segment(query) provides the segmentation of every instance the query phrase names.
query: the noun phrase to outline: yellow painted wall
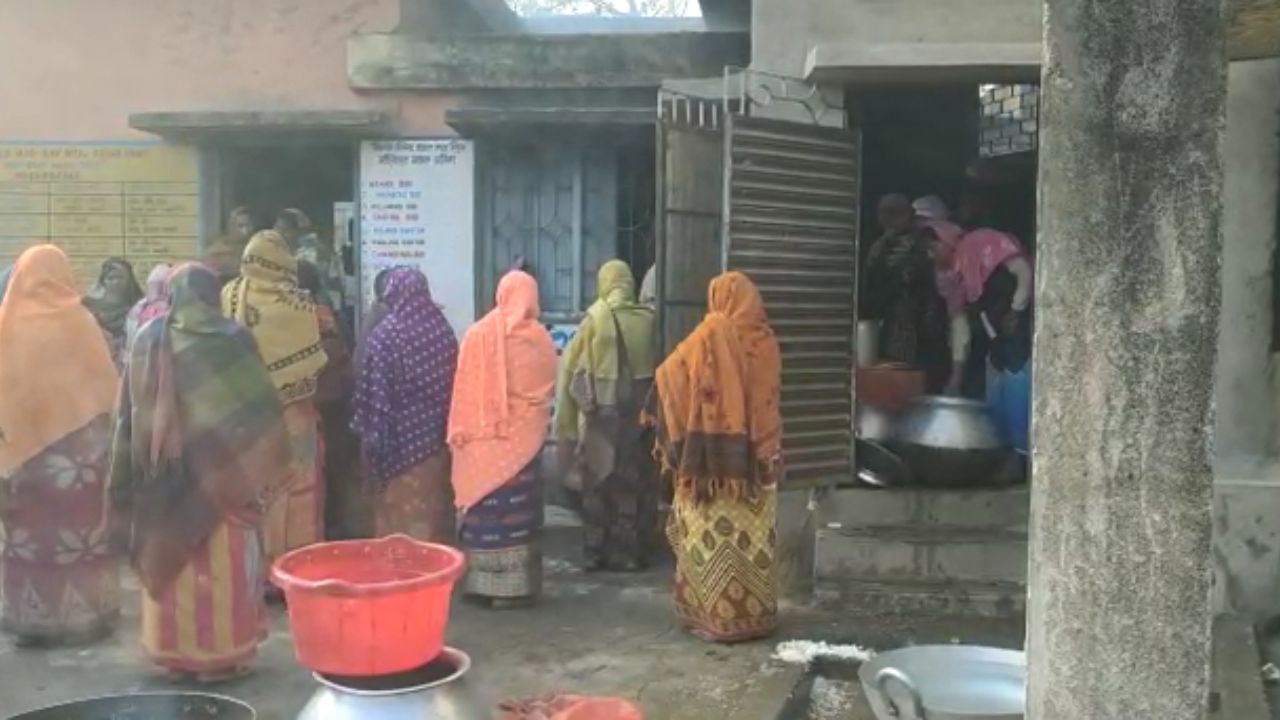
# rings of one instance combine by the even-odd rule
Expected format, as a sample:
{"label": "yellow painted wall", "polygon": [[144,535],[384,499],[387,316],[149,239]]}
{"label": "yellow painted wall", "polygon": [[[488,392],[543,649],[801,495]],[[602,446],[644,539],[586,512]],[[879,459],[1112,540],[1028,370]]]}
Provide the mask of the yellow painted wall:
{"label": "yellow painted wall", "polygon": [[96,276],[103,260],[114,255],[133,262],[136,272],[143,278],[155,263],[193,259],[196,255],[199,220],[196,152],[190,148],[148,143],[22,143],[0,142],[0,267],[11,262],[29,245],[50,242],[63,248],[70,255],[80,281],[87,286]]}

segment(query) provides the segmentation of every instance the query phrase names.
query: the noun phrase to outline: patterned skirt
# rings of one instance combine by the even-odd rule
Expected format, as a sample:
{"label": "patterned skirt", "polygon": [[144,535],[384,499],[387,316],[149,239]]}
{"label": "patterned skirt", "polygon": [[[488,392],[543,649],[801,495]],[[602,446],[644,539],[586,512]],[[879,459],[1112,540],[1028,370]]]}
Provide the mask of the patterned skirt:
{"label": "patterned skirt", "polygon": [[386,488],[375,495],[374,504],[377,535],[405,534],[418,540],[453,545],[456,540],[456,513],[453,501],[453,491],[450,479],[450,452],[446,447],[421,463],[389,481]]}
{"label": "patterned skirt", "polygon": [[158,665],[171,671],[200,674],[225,672],[242,668],[253,659],[264,629],[262,548],[255,528],[224,522],[196,551],[173,583],[156,598],[142,590],[142,645],[149,658]]}
{"label": "patterned skirt", "polygon": [[682,488],[677,490],[667,528],[668,536],[676,556],[675,604],[679,618],[697,637],[716,642],[738,642],[766,636],[775,631],[777,615],[776,544],[776,488],[770,487],[760,491],[755,499],[714,499],[704,504],[695,503],[692,492]]}
{"label": "patterned skirt", "polygon": [[285,478],[271,489],[264,525],[264,550],[269,563],[291,550],[319,542],[324,539],[324,496],[325,484],[322,471],[323,448],[319,432],[319,415],[312,400],[302,400],[286,405],[283,417],[291,449],[290,464]]}
{"label": "patterned skirt", "polygon": [[3,551],[0,555],[0,625],[23,641],[32,643],[89,642],[111,631],[119,614],[119,581],[117,560],[110,555],[103,528],[106,475],[108,463],[109,419],[105,414],[57,442],[21,466],[12,476],[0,484]]}
{"label": "patterned skirt", "polygon": [[537,471],[538,463],[536,458],[506,484],[465,513],[461,524],[460,535],[461,544],[466,553],[468,569],[463,587],[468,594],[495,599],[522,599],[535,597],[542,591],[542,557],[540,535],[544,521],[543,486]]}

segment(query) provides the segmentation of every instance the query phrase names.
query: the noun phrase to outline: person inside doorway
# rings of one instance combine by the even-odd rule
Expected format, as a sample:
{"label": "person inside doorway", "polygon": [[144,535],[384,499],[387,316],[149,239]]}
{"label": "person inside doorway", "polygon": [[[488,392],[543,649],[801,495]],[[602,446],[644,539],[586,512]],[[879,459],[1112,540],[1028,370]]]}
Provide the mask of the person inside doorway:
{"label": "person inside doorway", "polygon": [[234,208],[228,215],[226,233],[212,243],[205,255],[204,263],[214,271],[220,282],[224,285],[239,275],[243,255],[249,240],[257,229],[254,214],[248,206]]}
{"label": "person inside doorway", "polygon": [[879,344],[881,358],[886,361],[904,363],[925,371],[927,390],[937,392],[947,383],[951,365],[948,350],[946,308],[937,290],[935,264],[929,234],[921,232],[914,221],[911,203],[904,195],[892,194],[881,198],[878,207],[878,219],[883,233],[869,250],[862,286],[864,294],[861,301],[866,318],[880,321]]}
{"label": "person inside doorway", "polygon": [[968,229],[956,246],[953,268],[960,285],[970,322],[972,342],[963,378],[962,393],[970,397],[984,397],[987,386],[988,360],[994,372],[1021,370],[1030,357],[1032,321],[1031,312],[1033,285],[1033,271],[1030,259],[1022,244],[1012,234],[996,229],[987,220],[976,197],[968,197],[962,206],[962,216]]}
{"label": "person inside doorway", "polygon": [[934,264],[936,289],[944,304],[948,321],[948,345],[950,350],[951,368],[946,384],[942,390],[943,394],[956,395],[961,391],[964,367],[968,356],[970,341],[970,329],[962,285],[954,263],[957,247],[964,234],[964,228],[950,220],[950,212],[944,201],[938,195],[928,195],[915,200],[912,204],[917,229],[929,238]]}
{"label": "person inside doorway", "polygon": [[274,228],[276,232],[283,236],[292,250],[297,261],[311,263],[319,271],[325,302],[336,311],[341,311],[344,306],[344,276],[341,262],[331,245],[322,239],[305,213],[297,208],[287,208],[277,215]]}

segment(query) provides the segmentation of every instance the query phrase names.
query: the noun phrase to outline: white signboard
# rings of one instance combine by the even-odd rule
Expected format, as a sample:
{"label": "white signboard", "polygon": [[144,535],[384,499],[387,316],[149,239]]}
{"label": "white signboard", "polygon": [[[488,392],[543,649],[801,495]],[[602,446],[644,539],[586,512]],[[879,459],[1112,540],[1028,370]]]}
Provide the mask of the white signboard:
{"label": "white signboard", "polygon": [[369,141],[362,143],[360,174],[360,250],[362,295],[367,309],[374,299],[374,278],[383,269],[400,265],[420,268],[428,276],[434,300],[444,308],[444,313],[459,337],[475,319],[474,222],[474,150],[472,142],[458,139]]}

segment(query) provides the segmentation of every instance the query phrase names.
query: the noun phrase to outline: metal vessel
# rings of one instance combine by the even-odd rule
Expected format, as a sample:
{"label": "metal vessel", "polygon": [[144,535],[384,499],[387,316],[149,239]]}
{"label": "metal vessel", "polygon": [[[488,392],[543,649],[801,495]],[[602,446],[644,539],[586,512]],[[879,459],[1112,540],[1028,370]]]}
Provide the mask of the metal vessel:
{"label": "metal vessel", "polygon": [[392,676],[370,677],[339,677],[314,674],[321,686],[303,709],[297,720],[485,720],[489,717],[466,684],[464,677],[471,667],[471,660],[467,654],[457,649],[446,648],[438,659],[422,669]]}
{"label": "metal vessel", "polygon": [[878,442],[885,442],[891,440],[894,434],[895,426],[895,418],[889,413],[867,403],[858,403],[855,415],[856,419],[855,430],[856,437],[860,439]]}
{"label": "metal vessel", "polygon": [[249,705],[228,697],[199,693],[139,693],[124,695],[102,697],[69,702],[11,716],[7,720],[255,720],[256,714]]}
{"label": "metal vessel", "polygon": [[877,363],[879,355],[879,340],[880,322],[876,320],[862,320],[857,323],[856,334],[856,359],[857,367],[862,368],[871,367]]}
{"label": "metal vessel", "polygon": [[896,422],[890,447],[903,458],[920,484],[932,486],[969,486],[1000,483],[1002,472],[1012,454],[987,412],[986,405],[975,400],[937,396],[925,396],[915,400],[911,406]]}
{"label": "metal vessel", "polygon": [[1025,704],[1026,661],[1024,652],[979,646],[938,645],[905,648],[878,655],[861,666],[859,677],[869,703],[878,720],[1023,720]]}

